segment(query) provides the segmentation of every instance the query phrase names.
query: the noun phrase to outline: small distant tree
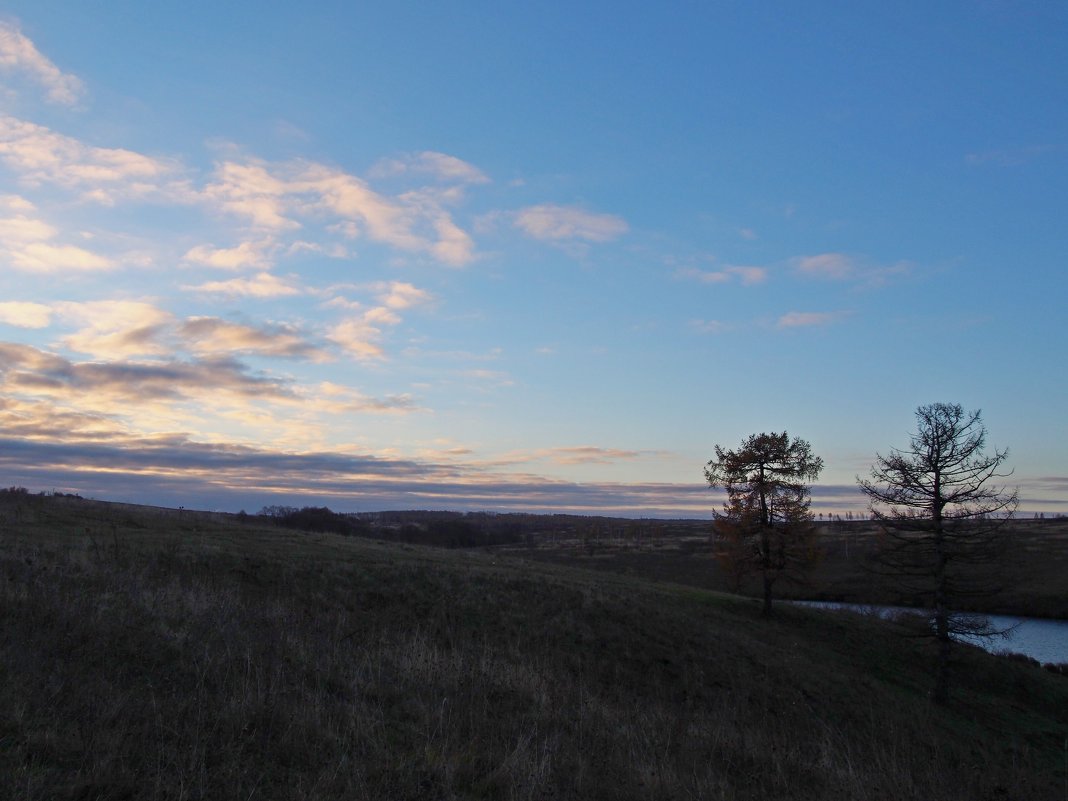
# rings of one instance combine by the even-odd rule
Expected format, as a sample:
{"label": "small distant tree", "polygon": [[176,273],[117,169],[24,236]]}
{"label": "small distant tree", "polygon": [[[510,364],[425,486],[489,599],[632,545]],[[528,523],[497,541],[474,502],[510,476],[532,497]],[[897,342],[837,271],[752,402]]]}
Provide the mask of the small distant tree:
{"label": "small distant tree", "polygon": [[960,610],[995,595],[1002,587],[1006,554],[1005,525],[1017,508],[1017,492],[997,483],[1012,474],[1003,470],[1008,450],[985,451],[987,433],[979,411],[965,413],[960,405],[937,403],[919,407],[916,412],[918,427],[907,448],[876,456],[870,480],[857,480],[869,501],[873,519],[879,522],[882,535],[875,554],[876,570],[893,581],[909,603],[931,610],[931,635],[938,641],[934,701],[945,704],[949,696],[951,652],[955,636],[991,637],[1002,634],[985,617],[964,613]]}
{"label": "small distant tree", "polygon": [[771,615],[773,587],[779,579],[797,580],[817,556],[808,482],[816,479],[823,468],[822,459],[813,455],[809,443],[782,433],[752,435],[735,451],[716,446],[716,458],[706,464],[705,475],[710,487],[723,487],[728,495],[721,513],[717,513],[714,524],[717,535],[717,558],[737,587],[744,575],[758,573],[762,581],[764,615]]}

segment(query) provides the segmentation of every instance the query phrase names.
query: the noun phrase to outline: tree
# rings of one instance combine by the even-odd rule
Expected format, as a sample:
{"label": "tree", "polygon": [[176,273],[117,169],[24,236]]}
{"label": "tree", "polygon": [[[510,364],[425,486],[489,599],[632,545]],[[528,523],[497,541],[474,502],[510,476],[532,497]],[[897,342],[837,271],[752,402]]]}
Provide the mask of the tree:
{"label": "tree", "polygon": [[880,523],[881,535],[875,558],[878,572],[894,581],[909,604],[931,610],[929,630],[937,642],[937,664],[934,698],[937,703],[948,702],[951,654],[955,636],[991,637],[1004,633],[993,628],[987,618],[960,611],[1000,591],[1006,552],[1005,525],[1017,507],[1017,493],[997,484],[1012,472],[1001,472],[1009,451],[985,452],[987,433],[978,410],[965,413],[960,405],[937,403],[917,408],[918,429],[905,450],[892,449],[888,456],[877,454],[870,481],[858,479],[859,487],[868,498],[873,518]]}
{"label": "tree", "polygon": [[772,588],[780,577],[795,581],[804,569],[814,561],[816,552],[808,485],[804,482],[815,480],[824,466],[821,458],[813,456],[809,442],[783,434],[753,434],[736,450],[724,450],[719,444],[715,448],[717,458],[706,463],[705,474],[711,488],[723,487],[728,494],[721,513],[717,513],[714,523],[718,537],[717,557],[737,582],[747,573],[760,573],[763,586],[763,615],[772,613]]}

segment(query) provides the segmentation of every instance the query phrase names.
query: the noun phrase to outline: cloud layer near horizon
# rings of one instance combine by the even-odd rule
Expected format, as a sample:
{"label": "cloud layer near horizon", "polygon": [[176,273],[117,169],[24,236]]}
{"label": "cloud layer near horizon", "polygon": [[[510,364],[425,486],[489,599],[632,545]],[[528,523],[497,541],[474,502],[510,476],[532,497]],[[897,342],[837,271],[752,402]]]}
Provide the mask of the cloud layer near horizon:
{"label": "cloud layer near horizon", "polygon": [[[452,463],[331,452],[283,453],[244,446],[197,444],[177,435],[111,443],[88,442],[62,443],[14,439],[0,440],[0,468],[20,483],[130,502],[147,497],[158,498],[161,505],[188,505],[189,499],[210,499],[209,506],[227,511],[256,511],[265,505],[329,505],[337,511],[364,511],[409,508],[460,510],[563,512],[640,516],[709,518],[723,499],[700,483],[572,482],[526,473],[502,473],[490,468]],[[815,487],[814,510],[854,508],[857,492],[854,485]]]}

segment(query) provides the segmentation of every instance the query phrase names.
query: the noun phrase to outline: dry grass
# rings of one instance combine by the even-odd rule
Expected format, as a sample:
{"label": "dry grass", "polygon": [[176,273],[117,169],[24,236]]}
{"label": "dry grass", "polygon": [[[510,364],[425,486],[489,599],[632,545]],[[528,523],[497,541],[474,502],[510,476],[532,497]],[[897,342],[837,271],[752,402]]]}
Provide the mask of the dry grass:
{"label": "dry grass", "polygon": [[924,696],[929,681],[915,655],[877,621],[788,610],[766,622],[751,603],[702,591],[498,558],[235,525],[226,519],[51,499],[7,499],[0,553],[0,797],[15,799],[766,799],[1062,799],[1062,744],[1068,684],[1058,676],[976,653],[965,654],[960,692],[951,710],[934,709]]}
{"label": "dry grass", "polygon": [[[639,539],[633,535],[592,538],[568,537],[543,538],[535,546],[507,546],[500,551],[537,560],[690,585],[720,591],[735,589],[714,560],[708,535],[712,525],[706,521],[673,521],[651,535]],[[996,596],[975,600],[971,611],[1002,614],[1068,619],[1068,519],[1026,519],[1013,520],[1009,525],[1010,548],[1003,565],[1005,590]],[[901,596],[891,582],[881,581],[872,573],[870,557],[877,541],[875,525],[864,520],[820,525],[821,558],[802,584],[777,583],[776,590],[778,597],[816,599],[875,604],[910,605],[914,599]],[[758,595],[761,589],[757,578],[751,578],[738,589],[745,594]]]}

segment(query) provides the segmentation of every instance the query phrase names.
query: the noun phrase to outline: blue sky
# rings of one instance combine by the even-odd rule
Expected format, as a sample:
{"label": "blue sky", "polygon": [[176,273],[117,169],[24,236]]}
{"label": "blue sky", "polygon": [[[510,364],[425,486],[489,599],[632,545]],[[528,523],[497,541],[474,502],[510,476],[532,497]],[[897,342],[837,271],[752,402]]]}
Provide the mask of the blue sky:
{"label": "blue sky", "polygon": [[1068,193],[1068,8],[1054,3],[948,2],[914,10],[905,4],[543,3],[519,9],[500,4],[202,3],[180,5],[14,1],[0,18],[0,465],[4,483],[143,502],[251,511],[269,503],[324,503],[338,510],[409,507],[706,515],[717,505],[701,474],[717,443],[732,448],[753,432],[786,430],[809,441],[827,465],[814,494],[817,511],[861,509],[853,477],[866,474],[876,451],[906,445],[917,405],[945,401],[982,409],[992,445],[1009,447],[1024,510],[1068,511],[1064,310]]}

